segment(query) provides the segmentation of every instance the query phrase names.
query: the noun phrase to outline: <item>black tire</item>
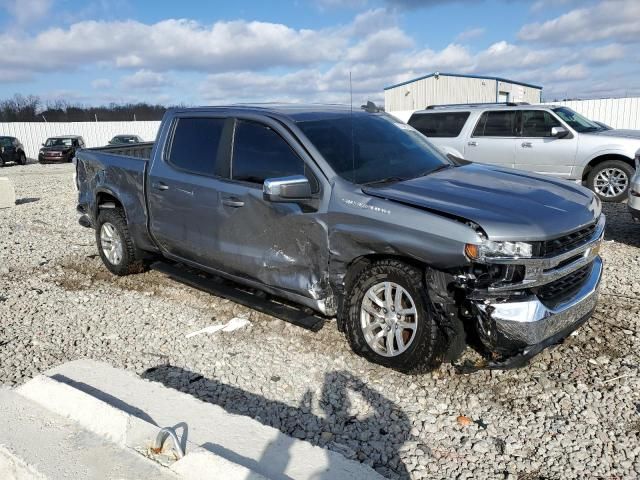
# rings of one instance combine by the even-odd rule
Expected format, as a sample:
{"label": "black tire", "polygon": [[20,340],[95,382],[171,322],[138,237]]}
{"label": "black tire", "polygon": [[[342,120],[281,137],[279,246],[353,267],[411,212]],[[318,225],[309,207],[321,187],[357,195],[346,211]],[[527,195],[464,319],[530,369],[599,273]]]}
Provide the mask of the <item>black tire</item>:
{"label": "black tire", "polygon": [[[604,202],[621,202],[627,198],[629,186],[632,178],[635,172],[634,168],[624,161],[618,160],[608,160],[596,165],[589,173],[587,179],[587,186]],[[611,169],[615,169],[626,174],[626,189],[615,195],[604,195],[599,192],[596,185],[597,179],[601,172],[605,172]]]}
{"label": "black tire", "polygon": [[5,162],[3,158],[2,157],[1,155],[0,157],[0,168],[4,167],[5,166]]}
{"label": "black tire", "polygon": [[[124,213],[121,209],[102,209],[98,215],[96,229],[96,242],[99,254],[104,264],[111,273],[121,276],[137,273],[144,271],[145,267],[143,260],[130,235]],[[119,236],[121,244],[121,256],[119,261],[114,263],[107,257],[101,236],[103,227],[106,223],[110,224]]]}
{"label": "black tire", "polygon": [[[437,368],[442,363],[443,338],[435,318],[425,285],[424,272],[417,268],[396,260],[389,259],[375,262],[365,267],[354,280],[352,286],[348,286],[344,303],[343,320],[346,335],[354,352],[375,363],[404,372]],[[395,283],[408,292],[414,303],[418,314],[416,323],[415,336],[405,351],[394,356],[384,356],[377,352],[367,343],[360,320],[362,303],[370,288],[386,281]]]}
{"label": "black tire", "polygon": [[18,163],[21,165],[26,165],[27,161],[26,155],[23,153],[21,153],[19,157]]}

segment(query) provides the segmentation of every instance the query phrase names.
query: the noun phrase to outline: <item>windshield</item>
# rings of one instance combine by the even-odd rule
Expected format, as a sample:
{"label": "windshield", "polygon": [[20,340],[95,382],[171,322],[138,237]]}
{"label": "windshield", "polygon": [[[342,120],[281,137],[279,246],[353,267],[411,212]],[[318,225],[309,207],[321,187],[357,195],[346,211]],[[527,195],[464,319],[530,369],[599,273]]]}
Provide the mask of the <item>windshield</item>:
{"label": "windshield", "polygon": [[559,107],[552,110],[573,129],[580,133],[592,132],[606,130],[603,127],[588,119],[571,109],[566,107]]}
{"label": "windshield", "polygon": [[9,147],[13,145],[11,137],[0,137],[0,146],[7,147]]}
{"label": "windshield", "polygon": [[337,117],[318,120],[302,121],[297,124],[338,175],[347,180],[357,184],[404,180],[421,176],[453,164],[430,144],[423,135],[408,125],[399,122],[386,115],[355,112],[352,116],[344,115]]}
{"label": "windshield", "polygon": [[46,147],[59,146],[71,146],[72,144],[72,139],[70,138],[48,138],[45,144]]}

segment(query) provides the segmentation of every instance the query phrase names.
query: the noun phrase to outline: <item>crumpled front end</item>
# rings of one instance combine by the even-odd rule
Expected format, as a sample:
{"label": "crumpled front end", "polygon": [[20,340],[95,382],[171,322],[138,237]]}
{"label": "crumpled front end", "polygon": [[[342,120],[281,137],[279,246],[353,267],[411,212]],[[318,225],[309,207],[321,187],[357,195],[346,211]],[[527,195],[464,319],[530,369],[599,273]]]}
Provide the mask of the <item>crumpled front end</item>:
{"label": "crumpled front end", "polygon": [[488,267],[496,267],[513,271],[510,281],[501,280],[484,288],[476,288],[467,295],[470,305],[470,312],[476,320],[479,339],[495,361],[492,366],[505,368],[519,366],[548,346],[558,343],[587,320],[595,309],[603,267],[599,253],[604,231],[605,219],[602,215],[596,223],[583,232],[573,232],[569,238],[553,239],[554,245],[566,246],[548,255],[532,258],[508,259],[501,258],[493,259]]}

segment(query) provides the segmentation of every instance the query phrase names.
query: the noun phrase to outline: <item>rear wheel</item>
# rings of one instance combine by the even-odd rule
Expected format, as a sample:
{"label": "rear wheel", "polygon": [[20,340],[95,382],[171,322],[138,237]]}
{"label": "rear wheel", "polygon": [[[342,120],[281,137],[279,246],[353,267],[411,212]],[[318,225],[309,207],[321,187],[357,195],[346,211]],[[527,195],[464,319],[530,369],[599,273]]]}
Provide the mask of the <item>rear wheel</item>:
{"label": "rear wheel", "polygon": [[24,165],[26,165],[27,161],[26,155],[23,153],[21,153],[18,160],[19,164]]}
{"label": "rear wheel", "polygon": [[634,174],[634,169],[628,164],[620,160],[607,160],[595,166],[588,175],[587,182],[588,187],[603,201],[608,202],[619,202],[624,200],[627,196],[630,180]]}
{"label": "rear wheel", "polygon": [[105,209],[100,211],[97,222],[96,231],[96,241],[101,259],[109,271],[116,275],[126,275],[134,273],[138,273],[144,270],[144,264],[138,252],[130,235],[124,214],[121,209]]}
{"label": "rear wheel", "polygon": [[427,295],[422,270],[396,260],[383,260],[371,264],[363,270],[347,293],[344,323],[347,336],[354,351],[373,362],[403,371],[408,371],[424,366],[435,369],[440,363],[438,356],[441,336]]}

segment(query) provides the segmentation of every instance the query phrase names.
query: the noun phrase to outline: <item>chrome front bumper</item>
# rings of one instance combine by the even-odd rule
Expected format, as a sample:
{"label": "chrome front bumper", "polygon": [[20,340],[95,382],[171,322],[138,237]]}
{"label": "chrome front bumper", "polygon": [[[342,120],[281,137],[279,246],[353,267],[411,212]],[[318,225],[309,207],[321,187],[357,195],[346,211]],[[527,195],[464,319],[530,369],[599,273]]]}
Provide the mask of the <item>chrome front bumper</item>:
{"label": "chrome front bumper", "polygon": [[497,299],[473,302],[480,315],[480,322],[481,334],[486,338],[491,339],[497,351],[501,352],[521,350],[527,346],[539,344],[563,331],[572,331],[571,326],[577,327],[595,309],[603,267],[601,258],[596,255],[592,260],[591,271],[580,287],[568,296],[554,304],[545,304],[533,294],[523,300],[513,301],[501,301]]}

